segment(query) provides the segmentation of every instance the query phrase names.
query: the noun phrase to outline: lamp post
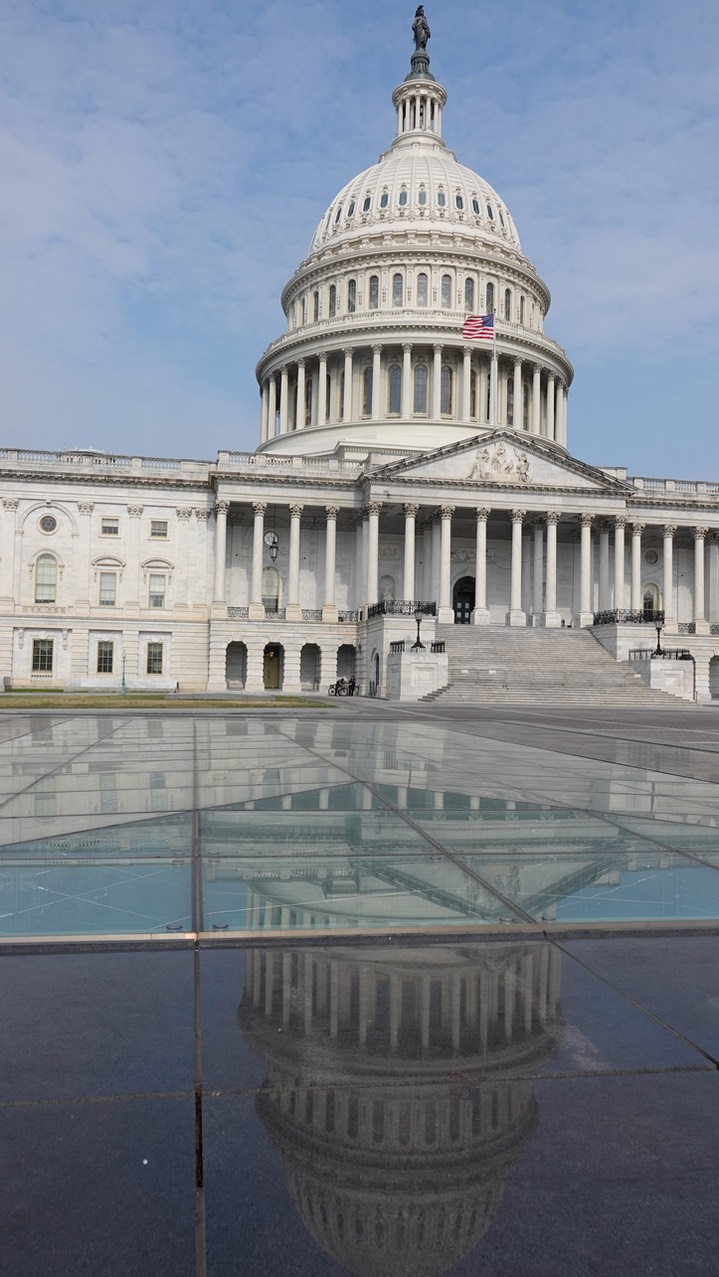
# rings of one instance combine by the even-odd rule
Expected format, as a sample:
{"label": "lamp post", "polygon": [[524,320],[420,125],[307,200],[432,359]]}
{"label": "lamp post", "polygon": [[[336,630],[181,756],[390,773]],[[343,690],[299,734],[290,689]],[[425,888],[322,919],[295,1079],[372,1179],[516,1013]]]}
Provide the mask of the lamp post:
{"label": "lamp post", "polygon": [[663,653],[660,640],[663,626],[662,621],[658,620],[655,623],[657,634],[657,644],[656,648],[652,654],[653,657],[661,657]]}
{"label": "lamp post", "polygon": [[425,645],[420,640],[420,630],[423,612],[418,605],[414,610],[414,615],[417,627],[417,634],[415,643],[412,646],[410,650],[414,651],[421,650],[425,650]]}

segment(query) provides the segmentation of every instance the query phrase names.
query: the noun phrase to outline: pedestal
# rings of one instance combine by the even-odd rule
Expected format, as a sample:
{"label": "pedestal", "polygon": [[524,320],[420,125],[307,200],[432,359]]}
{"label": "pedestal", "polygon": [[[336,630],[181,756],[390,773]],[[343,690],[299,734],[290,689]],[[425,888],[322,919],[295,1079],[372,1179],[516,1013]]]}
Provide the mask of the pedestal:
{"label": "pedestal", "polygon": [[450,605],[449,607],[439,606],[437,614],[437,624],[454,624],[455,619],[454,610]]}
{"label": "pedestal", "polygon": [[562,619],[560,614],[556,611],[542,613],[541,625],[546,628],[561,628],[561,623]]}
{"label": "pedestal", "polygon": [[523,610],[519,609],[515,610],[510,610],[506,615],[506,625],[514,627],[526,627],[526,615]]}
{"label": "pedestal", "polygon": [[485,608],[475,608],[471,615],[471,625],[491,625],[491,619],[489,610]]}

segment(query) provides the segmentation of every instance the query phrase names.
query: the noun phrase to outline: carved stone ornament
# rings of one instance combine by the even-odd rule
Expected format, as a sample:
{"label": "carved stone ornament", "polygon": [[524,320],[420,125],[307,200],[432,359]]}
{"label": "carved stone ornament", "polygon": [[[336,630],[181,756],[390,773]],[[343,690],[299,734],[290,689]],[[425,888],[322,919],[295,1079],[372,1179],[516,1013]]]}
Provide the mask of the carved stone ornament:
{"label": "carved stone ornament", "polygon": [[527,484],[530,478],[529,461],[526,453],[509,447],[501,440],[478,451],[469,475],[469,480],[485,480],[515,484]]}
{"label": "carved stone ornament", "polygon": [[3,498],[2,501],[3,509],[11,511],[17,510],[19,502],[17,498]]}
{"label": "carved stone ornament", "polygon": [[94,503],[90,502],[78,502],[78,509],[79,513],[84,514],[91,514],[94,509]]}
{"label": "carved stone ornament", "polygon": [[383,546],[379,548],[378,555],[379,559],[389,559],[398,557],[398,551],[396,546],[390,546]]}
{"label": "carved stone ornament", "polygon": [[192,508],[176,508],[176,515],[179,521],[188,521],[191,517],[192,512]]}
{"label": "carved stone ornament", "polygon": [[214,512],[216,516],[222,514],[227,515],[230,508],[230,501],[226,499],[219,499],[215,501]]}
{"label": "carved stone ornament", "polygon": [[141,505],[128,505],[127,509],[130,517],[134,518],[138,518],[142,515],[144,507]]}

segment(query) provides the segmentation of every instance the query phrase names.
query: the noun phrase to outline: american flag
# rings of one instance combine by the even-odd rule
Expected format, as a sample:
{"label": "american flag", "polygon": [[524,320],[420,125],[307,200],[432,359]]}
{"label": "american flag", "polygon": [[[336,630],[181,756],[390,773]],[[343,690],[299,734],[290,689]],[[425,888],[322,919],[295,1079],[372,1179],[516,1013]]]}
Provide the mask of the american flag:
{"label": "american flag", "polygon": [[463,338],[468,340],[481,339],[493,340],[494,336],[494,313],[482,316],[468,316],[463,327]]}

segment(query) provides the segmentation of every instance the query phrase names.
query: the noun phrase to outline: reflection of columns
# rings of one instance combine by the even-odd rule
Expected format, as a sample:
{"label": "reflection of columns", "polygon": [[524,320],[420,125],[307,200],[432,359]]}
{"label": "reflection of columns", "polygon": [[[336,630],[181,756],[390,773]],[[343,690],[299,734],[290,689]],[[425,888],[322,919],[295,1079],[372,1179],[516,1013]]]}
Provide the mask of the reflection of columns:
{"label": "reflection of columns", "polygon": [[296,621],[301,619],[301,609],[299,605],[299,582],[300,548],[302,504],[295,504],[290,507],[289,571],[288,580],[288,590],[286,614],[286,619]]}
{"label": "reflection of columns", "polygon": [[523,429],[522,381],[522,360],[517,357],[514,361],[513,382],[513,427],[516,429]]}
{"label": "reflection of columns", "polygon": [[450,599],[451,569],[451,523],[454,506],[441,506],[440,584],[439,599],[438,622],[442,624],[452,624],[454,620],[454,613]]}
{"label": "reflection of columns", "polygon": [[544,560],[544,529],[541,521],[538,517],[534,522],[533,533],[533,577],[532,600],[532,613],[538,617],[543,613]]}
{"label": "reflection of columns", "polygon": [[327,420],[327,352],[321,352],[319,356],[318,373],[318,383],[316,395],[317,409],[317,424],[320,428],[325,425]]}
{"label": "reflection of columns", "polygon": [[336,593],[336,523],[339,506],[328,504],[325,508],[327,518],[326,525],[325,554],[325,599],[322,611],[322,617],[323,621],[337,622],[338,613],[335,601]]}
{"label": "reflection of columns", "polygon": [[511,511],[512,529],[510,599],[510,607],[507,619],[508,625],[526,625],[526,617],[521,607],[522,595],[522,525],[526,511],[517,509]]}
{"label": "reflection of columns", "polygon": [[462,405],[462,420],[467,423],[470,419],[470,399],[471,377],[471,351],[467,346],[463,352]]}
{"label": "reflection of columns", "polygon": [[540,415],[541,373],[540,366],[535,364],[533,370],[531,417],[531,433],[537,435],[540,433]]}
{"label": "reflection of columns", "polygon": [[353,384],[353,351],[351,348],[343,349],[344,359],[344,386],[343,409],[343,420],[346,422],[352,420]]}
{"label": "reflection of columns", "polygon": [[591,594],[591,552],[592,548],[591,533],[593,518],[591,514],[584,513],[580,515],[581,535],[580,558],[580,609],[577,621],[580,626],[590,626],[593,621],[593,614]]}
{"label": "reflection of columns", "polygon": [[226,552],[227,528],[227,517],[230,504],[228,500],[217,500],[214,507],[216,518],[214,593],[214,603],[224,604],[225,598]]}
{"label": "reflection of columns", "polygon": [[260,620],[265,618],[264,606],[262,602],[262,569],[264,517],[267,507],[267,502],[252,502],[254,514],[251,596],[248,615],[249,620]]}
{"label": "reflection of columns", "polygon": [[610,524],[604,519],[600,524],[599,534],[599,610],[606,610],[610,609],[609,586],[609,540]]}
{"label": "reflection of columns", "polygon": [[371,420],[376,421],[380,420],[382,399],[381,372],[381,355],[382,347],[378,343],[372,346],[373,359],[372,370],[372,393]]}
{"label": "reflection of columns", "polygon": [[626,516],[617,516],[615,520],[614,565],[614,609],[623,609],[625,605],[625,529],[627,522]]}
{"label": "reflection of columns", "polygon": [[663,570],[662,607],[665,612],[665,627],[672,630],[676,629],[676,619],[674,613],[673,566],[673,538],[676,532],[676,525],[665,525],[663,531]]}
{"label": "reflection of columns", "polygon": [[368,606],[372,606],[378,602],[378,560],[379,538],[379,518],[383,503],[374,501],[369,503],[368,508],[367,574],[367,600]]}
{"label": "reflection of columns", "polygon": [[490,624],[490,616],[487,606],[487,522],[490,511],[485,508],[476,508],[476,553],[475,576],[475,608],[471,618],[474,625]]}
{"label": "reflection of columns", "polygon": [[544,619],[545,627],[559,627],[561,619],[557,610],[557,525],[559,521],[559,512],[554,511],[547,514],[546,580],[546,597]]}
{"label": "reflection of columns", "polygon": [[404,504],[405,519],[404,542],[404,568],[402,592],[402,599],[408,601],[415,601],[415,596],[419,597],[419,591],[415,591],[415,521],[419,506],[415,504]]}
{"label": "reflection of columns", "polygon": [[297,366],[297,391],[296,395],[295,430],[303,429],[305,425],[305,403],[306,385],[305,381],[306,367],[305,359],[299,359]]}
{"label": "reflection of columns", "polygon": [[268,432],[267,436],[270,440],[275,437],[276,429],[277,397],[277,388],[276,379],[273,373],[269,379],[268,414]]}
{"label": "reflection of columns", "polygon": [[283,435],[288,432],[288,403],[289,399],[288,388],[289,384],[288,377],[288,368],[284,365],[281,369],[280,400],[280,434]]}
{"label": "reflection of columns", "polygon": [[631,610],[640,611],[643,604],[641,586],[641,537],[645,524],[635,523],[632,526],[632,551],[631,574]]}
{"label": "reflection of columns", "polygon": [[708,531],[706,527],[695,527],[693,531],[694,537],[694,606],[693,613],[697,633],[709,632],[705,615],[705,539]]}
{"label": "reflection of columns", "polygon": [[442,356],[443,348],[441,344],[433,344],[433,366],[432,389],[432,415],[435,420],[439,419],[441,415],[441,378]]}
{"label": "reflection of columns", "polygon": [[411,343],[404,343],[402,347],[403,353],[402,380],[402,418],[406,420],[410,418],[411,414],[412,395],[411,374],[411,355],[412,347]]}
{"label": "reflection of columns", "polygon": [[556,436],[555,405],[555,380],[554,376],[550,374],[547,379],[546,404],[546,432],[548,440],[554,440]]}

